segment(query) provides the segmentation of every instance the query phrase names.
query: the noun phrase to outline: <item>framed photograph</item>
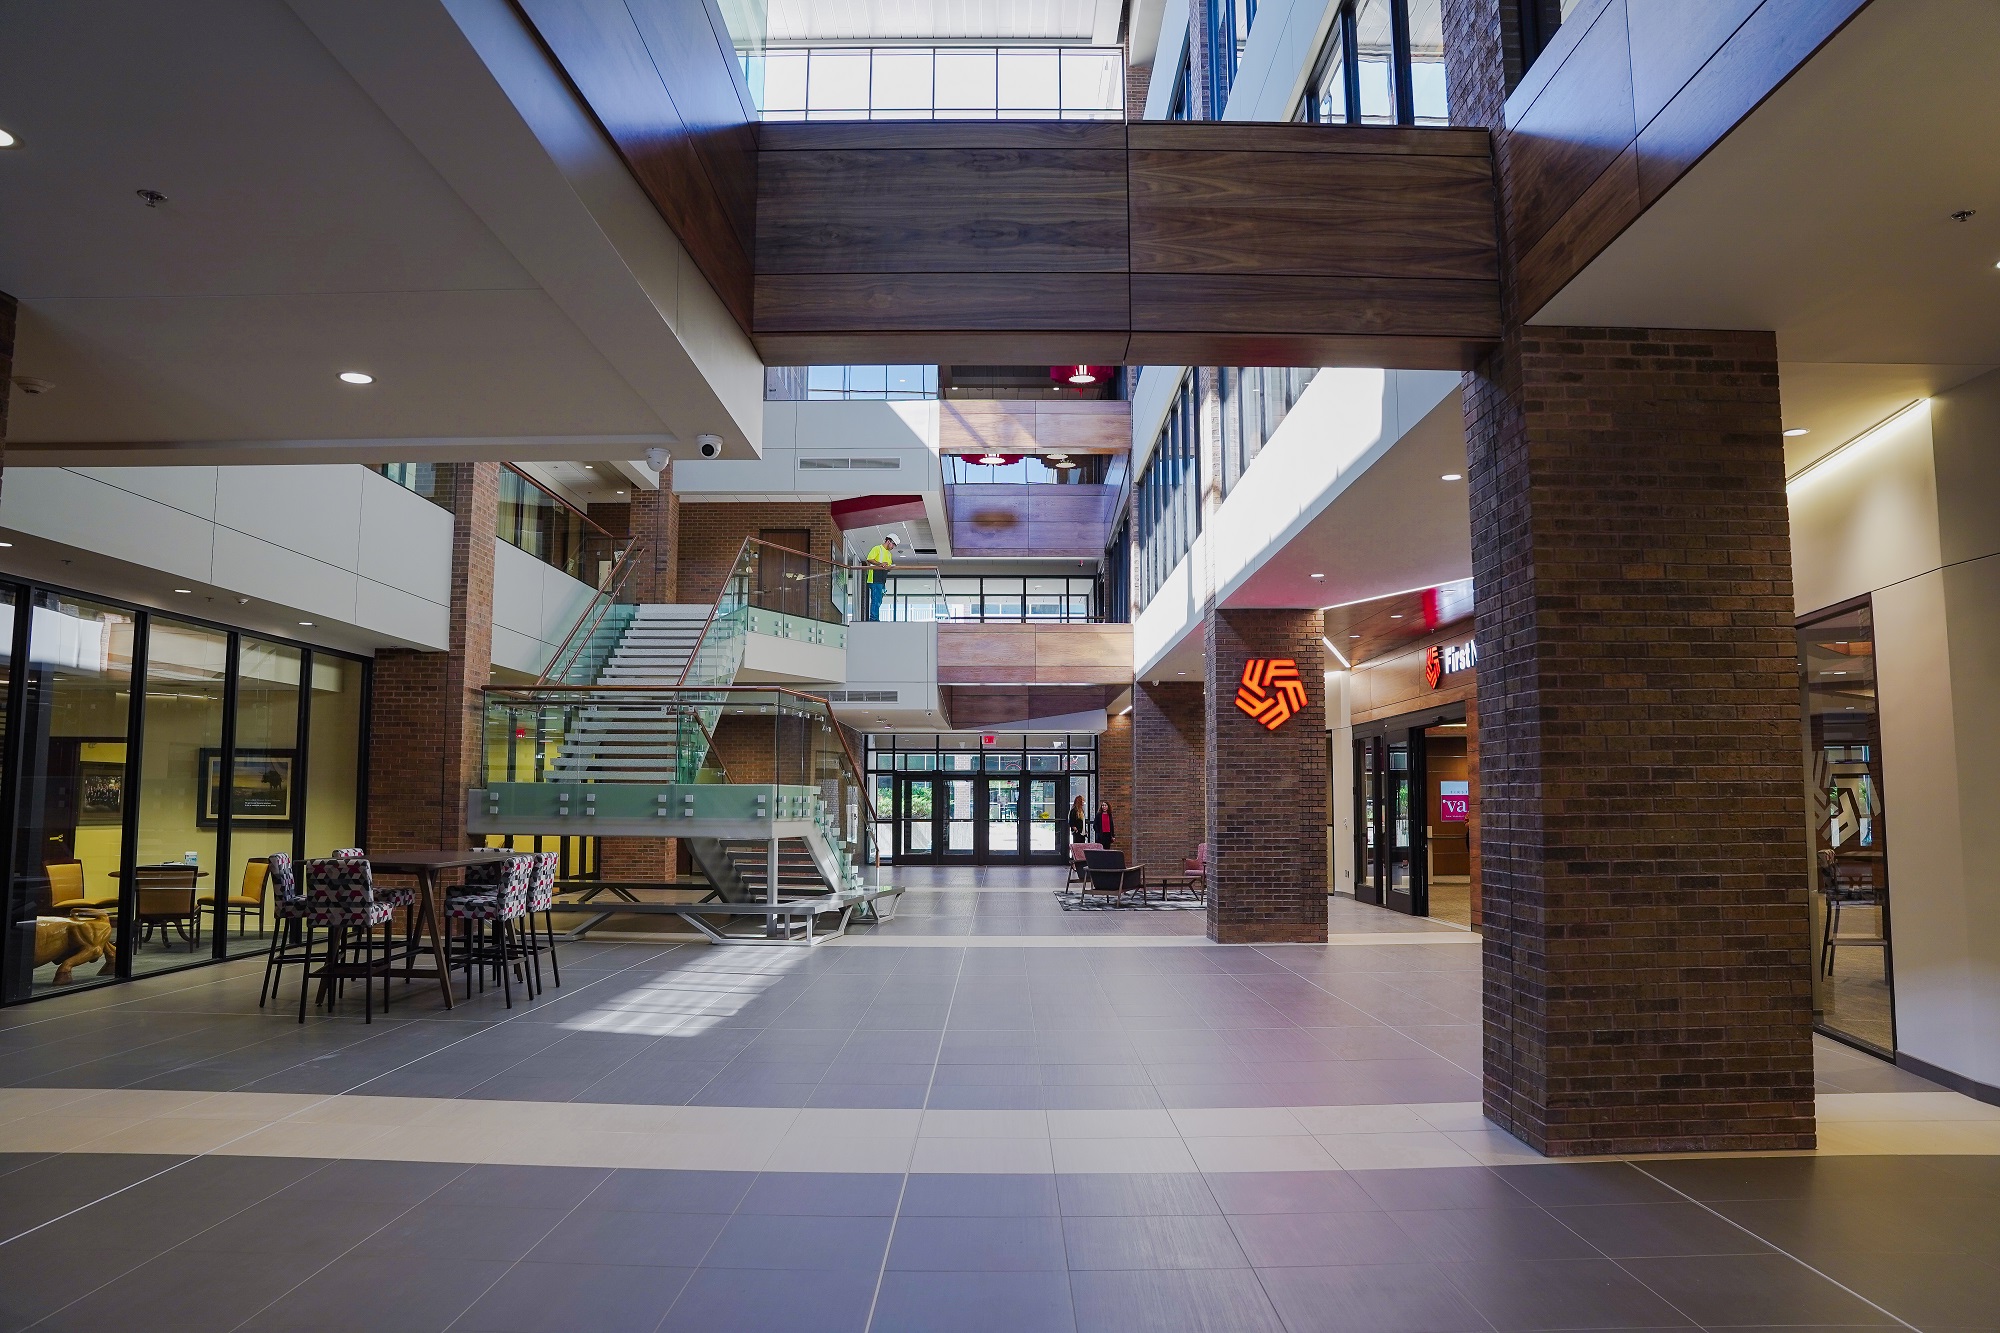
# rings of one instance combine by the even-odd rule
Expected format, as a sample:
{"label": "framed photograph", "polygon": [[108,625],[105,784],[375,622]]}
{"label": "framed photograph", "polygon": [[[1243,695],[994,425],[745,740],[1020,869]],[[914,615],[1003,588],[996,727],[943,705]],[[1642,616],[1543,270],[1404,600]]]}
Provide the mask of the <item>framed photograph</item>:
{"label": "framed photograph", "polygon": [[80,826],[100,826],[122,824],[124,809],[125,764],[86,761],[80,764],[77,822]]}
{"label": "framed photograph", "polygon": [[[295,750],[238,749],[235,761],[229,807],[235,827],[287,828],[292,824]],[[217,827],[222,806],[222,751],[213,747],[199,750],[203,798],[197,825],[206,828]]]}

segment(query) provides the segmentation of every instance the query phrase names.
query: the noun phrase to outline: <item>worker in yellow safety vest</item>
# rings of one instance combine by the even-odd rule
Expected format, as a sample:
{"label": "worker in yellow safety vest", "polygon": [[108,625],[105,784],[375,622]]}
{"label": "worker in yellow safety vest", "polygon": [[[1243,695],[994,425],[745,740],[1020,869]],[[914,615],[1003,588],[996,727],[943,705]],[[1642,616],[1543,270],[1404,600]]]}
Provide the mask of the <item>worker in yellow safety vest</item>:
{"label": "worker in yellow safety vest", "polygon": [[886,575],[893,565],[894,554],[900,543],[895,534],[889,534],[868,551],[865,558],[867,566],[868,609],[867,618],[872,621],[880,619],[880,607],[886,587]]}

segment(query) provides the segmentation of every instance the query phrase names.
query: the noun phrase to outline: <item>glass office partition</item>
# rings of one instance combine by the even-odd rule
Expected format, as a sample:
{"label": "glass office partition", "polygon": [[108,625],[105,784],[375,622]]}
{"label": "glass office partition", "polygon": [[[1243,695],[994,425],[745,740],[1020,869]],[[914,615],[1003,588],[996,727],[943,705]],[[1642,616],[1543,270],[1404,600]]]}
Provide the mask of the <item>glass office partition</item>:
{"label": "glass office partition", "polygon": [[213,895],[222,866],[219,858],[222,802],[229,785],[223,750],[229,644],[228,633],[154,615],[147,634],[145,693],[137,790],[138,832],[133,861],[136,900],[130,963],[134,975],[186,965],[209,952],[200,936],[210,915],[197,899]]}
{"label": "glass office partition", "polygon": [[1812,833],[1812,920],[1817,963],[1815,997],[1819,1024],[1834,1034],[1890,1054],[1895,1050],[1890,894],[1890,852],[1873,645],[1872,604],[1865,604],[1801,625],[1798,638],[1805,721],[1806,778]]}
{"label": "glass office partition", "polygon": [[265,949],[269,945],[268,857],[273,853],[293,853],[301,778],[298,746],[299,684],[304,655],[299,649],[244,636],[240,641],[230,808],[229,873],[218,889],[225,919],[215,926],[227,954]]}
{"label": "glass office partition", "polygon": [[16,782],[4,965],[0,965],[0,994],[13,1001],[54,986],[95,979],[114,941],[126,847],[127,757],[137,619],[133,613],[86,599],[39,589],[32,594],[24,677],[9,694],[19,700],[19,774]]}
{"label": "glass office partition", "polygon": [[362,741],[366,712],[363,663],[316,652],[312,657],[304,848],[306,857],[323,857],[342,847],[366,845],[358,827]]}

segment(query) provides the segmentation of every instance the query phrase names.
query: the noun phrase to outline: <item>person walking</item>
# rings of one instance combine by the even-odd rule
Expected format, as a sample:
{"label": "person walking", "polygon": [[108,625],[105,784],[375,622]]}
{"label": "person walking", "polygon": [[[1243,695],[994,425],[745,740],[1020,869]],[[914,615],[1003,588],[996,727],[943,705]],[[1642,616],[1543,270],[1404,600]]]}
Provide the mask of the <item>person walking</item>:
{"label": "person walking", "polygon": [[867,566],[868,609],[866,619],[877,622],[880,618],[880,608],[886,588],[887,572],[892,568],[895,552],[900,543],[895,534],[889,534],[869,550],[865,558]]}
{"label": "person walking", "polygon": [[1083,843],[1089,841],[1089,820],[1084,796],[1080,794],[1075,797],[1069,812],[1069,821],[1070,839],[1072,843]]}
{"label": "person walking", "polygon": [[1096,840],[1101,846],[1110,847],[1115,839],[1115,826],[1110,805],[1106,802],[1100,802],[1095,821]]}

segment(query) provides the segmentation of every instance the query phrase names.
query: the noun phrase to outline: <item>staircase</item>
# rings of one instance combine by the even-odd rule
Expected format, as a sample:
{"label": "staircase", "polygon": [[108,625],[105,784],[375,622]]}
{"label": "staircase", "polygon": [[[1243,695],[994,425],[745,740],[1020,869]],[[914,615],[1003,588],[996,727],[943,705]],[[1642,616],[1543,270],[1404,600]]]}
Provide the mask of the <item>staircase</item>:
{"label": "staircase", "polygon": [[[551,780],[561,782],[613,781],[669,783],[679,781],[679,738],[668,709],[643,703],[621,704],[613,702],[585,707],[565,736],[562,751],[549,767]],[[594,683],[606,685],[672,685],[679,681],[712,610],[705,604],[645,604],[635,607]]]}

